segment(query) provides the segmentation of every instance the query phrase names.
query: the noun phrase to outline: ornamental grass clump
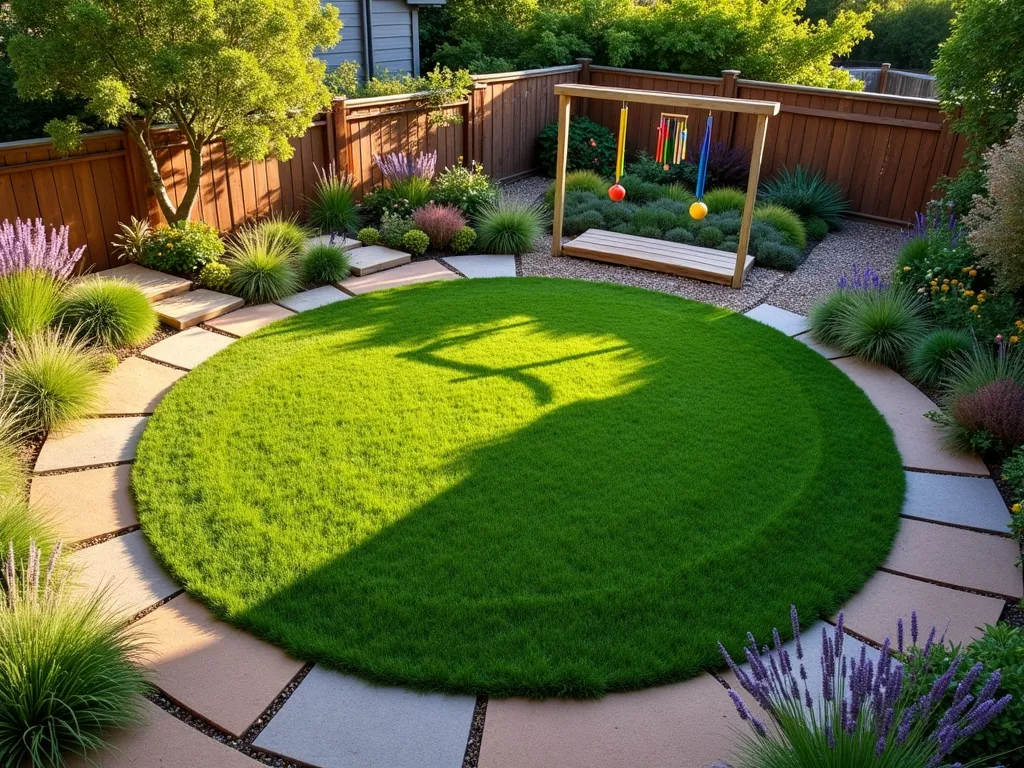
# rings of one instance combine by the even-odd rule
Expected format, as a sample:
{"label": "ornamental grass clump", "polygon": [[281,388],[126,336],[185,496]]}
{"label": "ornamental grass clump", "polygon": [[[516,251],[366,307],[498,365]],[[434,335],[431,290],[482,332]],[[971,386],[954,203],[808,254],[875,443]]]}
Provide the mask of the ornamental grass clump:
{"label": "ornamental grass clump", "polygon": [[447,248],[455,234],[467,224],[467,220],[460,209],[453,205],[441,205],[431,202],[413,212],[412,218],[417,228],[427,235],[433,248],[439,251]]}
{"label": "ornamental grass clump", "polygon": [[325,285],[337,282],[348,276],[350,269],[348,255],[338,246],[331,244],[319,244],[311,247],[302,255],[301,263],[302,281],[308,285]]}
{"label": "ornamental grass clump", "polygon": [[841,225],[841,218],[849,209],[849,203],[844,197],[840,186],[826,180],[820,170],[812,174],[806,167],[798,166],[792,170],[782,169],[775,178],[765,183],[759,191],[759,198],[766,202],[780,205],[798,214],[801,218],[816,217],[824,221],[830,229],[838,229]]}
{"label": "ornamental grass clump", "polygon": [[122,279],[106,280],[88,278],[75,282],[67,293],[61,319],[62,326],[87,342],[113,348],[133,347],[142,344],[152,336],[158,325],[157,316],[148,298],[134,285]]}
{"label": "ornamental grass clump", "polygon": [[269,238],[276,239],[292,258],[299,258],[305,251],[308,234],[304,228],[295,221],[278,217],[272,217],[256,225]]}
{"label": "ornamental grass clump", "polygon": [[731,187],[720,187],[709,191],[703,196],[703,201],[707,206],[710,213],[720,213],[728,211],[742,211],[745,205],[746,196],[742,190]]}
{"label": "ornamental grass clump", "polygon": [[288,249],[278,239],[270,237],[258,228],[244,230],[236,236],[230,247],[228,257],[225,261],[231,271],[228,286],[232,292],[241,297],[248,303],[255,304],[273,301],[297,292],[300,287],[298,271]]}
{"label": "ornamental grass clump", "polygon": [[537,205],[501,200],[496,204],[484,209],[476,221],[477,243],[483,251],[491,253],[520,255],[532,249],[534,242],[543,232],[545,217],[544,209]]}
{"label": "ornamental grass clump", "polygon": [[308,204],[307,211],[307,221],[310,227],[321,234],[344,233],[356,230],[360,222],[360,215],[356,198],[353,178],[347,174],[336,174],[332,166],[330,169],[317,169],[318,176],[313,195]]}
{"label": "ornamental grass clump", "polygon": [[840,309],[836,319],[835,338],[839,348],[848,353],[869,361],[895,368],[901,365],[909,352],[927,331],[925,316],[926,305],[916,293],[899,287],[891,287],[884,290],[861,290],[849,291],[851,297]]}
{"label": "ornamental grass clump", "polygon": [[967,330],[952,328],[937,328],[926,335],[911,349],[907,362],[911,379],[922,384],[936,385],[947,375],[950,362],[957,356],[969,353],[975,343]]}
{"label": "ornamental grass clump", "polygon": [[64,281],[43,270],[32,268],[0,276],[0,333],[5,337],[11,334],[24,337],[41,331],[50,326],[61,312],[63,300]]}
{"label": "ornamental grass clump", "polygon": [[[896,649],[888,637],[876,658],[868,658],[868,647],[861,645],[859,654],[844,654],[844,621],[842,613],[832,634],[823,626],[818,659],[805,654],[795,606],[790,612],[795,643],[794,654],[783,646],[778,630],[773,631],[774,648],[758,647],[752,634],[744,651],[749,670],[740,667],[720,644],[721,653],[741,686],[767,715],[767,721],[750,708],[734,688],[727,691],[741,718],[751,726],[741,746],[737,768],[865,768],[936,768],[949,765],[948,756],[990,724],[1013,700],[1009,694],[996,699],[1002,674],[996,669],[983,681],[984,666],[979,662],[970,669],[950,700],[943,701],[964,660],[956,654],[922,695],[913,695],[919,669],[905,667],[901,660],[918,653],[929,659],[937,637],[934,627],[920,651],[916,613],[911,618],[911,647],[904,648],[903,620],[898,621]],[[810,674],[820,670],[821,690],[811,691]]]}
{"label": "ornamental grass clump", "polygon": [[0,223],[0,275],[7,275],[25,270],[43,271],[58,279],[69,278],[85,250],[85,245],[71,251],[68,245],[69,227],[48,228],[40,217],[33,221],[23,221],[19,218],[12,224],[8,219]]}

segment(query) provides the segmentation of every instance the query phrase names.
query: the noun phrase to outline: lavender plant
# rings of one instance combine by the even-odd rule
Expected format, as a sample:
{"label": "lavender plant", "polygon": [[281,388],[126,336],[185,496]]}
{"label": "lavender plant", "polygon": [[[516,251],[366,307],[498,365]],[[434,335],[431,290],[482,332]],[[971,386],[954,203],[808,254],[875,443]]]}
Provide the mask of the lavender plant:
{"label": "lavender plant", "polygon": [[62,279],[70,276],[85,250],[84,245],[70,252],[68,244],[69,227],[65,226],[54,228],[47,227],[41,218],[31,221],[23,221],[19,218],[12,224],[8,219],[0,223],[0,275],[6,275],[25,270],[38,270]]}
{"label": "lavender plant", "polygon": [[430,181],[434,177],[437,159],[437,151],[415,155],[404,152],[398,152],[382,155],[374,155],[373,159],[383,176],[386,184],[390,186],[413,177],[417,177]]}
{"label": "lavender plant", "polygon": [[889,284],[881,277],[880,273],[869,265],[865,265],[862,272],[855,263],[851,266],[850,272],[844,272],[837,281],[837,288],[841,290],[873,290],[877,291],[886,289]]}
{"label": "lavender plant", "polygon": [[[928,690],[916,699],[904,692],[913,689],[915,680],[904,676],[922,674],[919,665],[906,670],[900,659],[919,644],[917,613],[911,615],[911,647],[905,648],[903,620],[897,623],[896,650],[887,637],[875,662],[862,645],[859,656],[844,654],[843,614],[831,636],[823,627],[820,652],[821,690],[812,694],[808,666],[816,662],[805,656],[796,607],[790,610],[795,642],[795,655],[783,646],[777,629],[773,631],[774,648],[764,646],[759,652],[755,638],[749,633],[745,655],[750,671],[743,670],[720,644],[721,653],[738,681],[766,715],[763,721],[734,688],[727,691],[739,714],[753,729],[743,745],[738,768],[941,768],[965,768],[959,763],[950,766],[945,760],[956,747],[982,730],[1010,703],[1011,696],[995,697],[1002,674],[995,670],[975,696],[971,691],[984,671],[981,663],[970,668],[945,711],[941,711],[944,697],[963,660],[957,654]],[[920,653],[927,659],[936,643],[937,631],[933,626]]]}

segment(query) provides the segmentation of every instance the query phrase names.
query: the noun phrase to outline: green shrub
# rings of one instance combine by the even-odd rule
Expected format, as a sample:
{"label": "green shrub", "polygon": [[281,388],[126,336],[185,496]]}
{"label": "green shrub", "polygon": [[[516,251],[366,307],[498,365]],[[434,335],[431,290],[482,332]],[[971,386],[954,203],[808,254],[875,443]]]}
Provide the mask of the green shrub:
{"label": "green shrub", "polygon": [[476,230],[479,245],[484,252],[519,255],[528,252],[533,248],[534,242],[543,233],[545,222],[544,210],[539,206],[501,200],[496,204],[484,209],[476,221]]}
{"label": "green shrub", "polygon": [[469,168],[459,165],[444,169],[434,181],[433,198],[437,203],[443,205],[448,204],[457,206],[469,217],[476,216],[482,208],[494,202],[497,194],[495,186],[491,180],[483,171],[483,167],[474,160]]}
{"label": "green shrub", "polygon": [[230,279],[230,270],[228,266],[219,262],[213,262],[206,265],[201,269],[198,277],[198,281],[201,286],[210,290],[221,291],[227,287]]}
{"label": "green shrub", "polygon": [[340,247],[325,244],[320,244],[309,247],[301,258],[301,271],[302,281],[309,285],[323,285],[338,282],[345,278],[349,273],[349,257]]}
{"label": "green shrub", "polygon": [[851,292],[852,299],[842,308],[839,316],[837,334],[839,347],[848,353],[869,361],[896,368],[902,364],[908,353],[920,340],[927,330],[924,318],[925,303],[913,292],[896,287],[883,290],[864,290]]}
{"label": "green shrub", "polygon": [[656,229],[663,233],[680,225],[680,217],[668,211],[659,209],[653,205],[647,205],[636,210],[631,222],[636,229]]}
{"label": "green shrub", "polygon": [[21,339],[4,351],[2,360],[6,373],[7,395],[25,429],[32,432],[47,431],[61,428],[89,414],[97,404],[101,375],[95,358],[81,342],[48,330]]}
{"label": "green shrub", "polygon": [[247,229],[238,233],[232,242],[225,262],[231,270],[229,289],[250,304],[256,304],[274,301],[297,292],[300,287],[299,275],[290,253],[281,242],[258,229]]}
{"label": "green shrub", "polygon": [[817,216],[810,216],[804,219],[804,223],[807,234],[810,239],[818,241],[823,240],[828,234],[830,230],[829,226],[825,220]]}
{"label": "green shrub", "polygon": [[473,245],[477,238],[476,232],[471,226],[466,226],[459,230],[453,237],[449,245],[453,253],[458,254],[466,253]]}
{"label": "green shrub", "polygon": [[724,239],[724,234],[717,227],[707,226],[698,231],[696,237],[696,244],[703,247],[714,248],[718,246]]}
{"label": "green shrub", "polygon": [[756,262],[759,266],[790,271],[795,270],[804,259],[803,254],[791,246],[785,244],[770,242],[762,242],[755,255]]}
{"label": "green shrub", "polygon": [[185,275],[195,274],[206,264],[219,260],[226,250],[216,229],[203,222],[187,220],[178,222],[170,226],[164,225],[157,227],[151,235],[148,247],[140,263],[148,267],[162,271]]}
{"label": "green shrub", "polygon": [[[788,209],[802,218],[814,216],[824,220],[830,229],[837,229],[841,224],[841,218],[849,209],[849,203],[843,196],[842,189],[836,184],[826,181],[820,170],[812,174],[808,169],[799,165],[794,170],[782,169],[775,178],[764,184],[759,193],[759,198],[765,202],[774,204]],[[797,246],[802,250],[804,246]]]}
{"label": "green shrub", "polygon": [[731,237],[728,237],[718,246],[719,250],[734,252],[738,251],[739,245],[738,240]]}
{"label": "green shrub", "polygon": [[709,213],[721,213],[727,211],[742,211],[745,205],[746,198],[745,194],[742,190],[730,187],[721,187],[707,191],[703,198],[703,202],[707,205]]}
{"label": "green shrub", "polygon": [[833,292],[813,307],[809,315],[810,334],[818,341],[824,344],[835,346],[840,345],[840,320],[848,308],[856,299],[855,292],[850,290],[838,290]]}
{"label": "green shrub", "polygon": [[663,187],[661,191],[662,197],[675,200],[688,206],[697,200],[695,196],[686,186],[678,183],[674,183]]}
{"label": "green shrub", "polygon": [[643,149],[637,155],[635,161],[626,165],[626,174],[636,177],[646,182],[662,184],[667,183],[669,176],[663,164],[656,160]]}
{"label": "green shrub", "polygon": [[308,233],[303,227],[291,220],[275,217],[260,222],[256,225],[268,238],[278,240],[283,249],[287,251],[292,258],[299,258],[305,250]]}
{"label": "green shrub", "polygon": [[342,234],[354,231],[360,224],[359,208],[356,202],[353,178],[348,175],[339,175],[332,172],[320,170],[318,174],[318,180],[314,189],[313,197],[309,200],[307,208],[307,220],[310,227],[322,234],[338,233]]}
{"label": "green shrub", "polygon": [[[590,170],[578,170],[567,173],[565,179],[565,186],[567,198],[569,193],[575,191],[588,191],[598,198],[605,198],[611,185],[597,173]],[[555,186],[553,183],[545,192],[545,204],[552,209],[554,201]]]}
{"label": "green shrub", "polygon": [[420,176],[409,176],[409,177],[392,182],[389,188],[391,194],[408,207],[409,213],[421,207],[431,200],[432,196],[431,181]]}
{"label": "green shrub", "polygon": [[631,203],[621,202],[616,203],[610,200],[603,200],[598,203],[596,209],[602,216],[605,223],[605,227],[611,228],[617,225],[626,224],[630,223],[639,208]]}
{"label": "green shrub", "polygon": [[739,212],[729,212],[718,214],[710,214],[704,218],[704,224],[708,226],[713,226],[719,229],[727,236],[737,236],[741,228],[741,217]]}
{"label": "green shrub", "polygon": [[625,234],[632,235],[636,234],[634,229],[632,225],[628,223],[622,223],[624,224],[619,224],[612,227],[611,231],[621,234]]}
{"label": "green shrub", "polygon": [[380,233],[378,229],[371,227],[363,227],[357,234],[357,238],[363,246],[370,246],[378,244],[380,240]]}
{"label": "green shrub", "polygon": [[850,58],[857,61],[888,62],[895,68],[930,70],[940,44],[948,38],[954,11],[954,0],[903,0],[897,3],[887,3],[880,6],[869,24],[873,37],[859,43],[850,54]]}
{"label": "green shrub", "polygon": [[750,239],[752,244],[763,242],[784,243],[786,240],[782,233],[769,222],[754,219],[751,224]]}
{"label": "green shrub", "polygon": [[[583,116],[574,116],[570,122],[567,146],[567,171],[590,170],[606,176],[613,173],[617,144],[615,137],[609,129]],[[558,122],[547,125],[538,136],[541,169],[548,176],[555,177],[558,137]]]}
{"label": "green shrub", "polygon": [[920,237],[907,241],[902,247],[897,262],[896,278],[898,279],[906,272],[919,272],[926,266],[930,253],[930,244],[928,238]]}
{"label": "green shrub", "polygon": [[589,229],[594,228],[602,229],[606,226],[602,216],[597,210],[587,210],[565,219],[563,226],[563,232],[568,236],[575,236],[581,234]]}
{"label": "green shrub", "polygon": [[620,184],[626,191],[625,201],[641,206],[654,201],[666,195],[667,187],[653,183],[644,181],[637,177],[626,175],[621,177]]}
{"label": "green shrub", "polygon": [[919,340],[911,350],[908,360],[908,368],[910,376],[913,380],[923,384],[932,385],[938,384],[946,374],[950,362],[953,357],[967,352],[973,347],[973,339],[967,331],[961,329],[939,328],[930,332]]}
{"label": "green shrub", "polygon": [[119,364],[117,355],[108,351],[96,351],[95,356],[98,369],[103,373],[109,373],[115,370]]}
{"label": "green shrub", "polygon": [[1010,487],[1012,497],[1015,501],[1024,500],[1024,447],[1019,447],[1014,450],[1010,456],[1004,462],[1002,466],[1002,479],[1007,482]]}
{"label": "green shrub", "polygon": [[579,189],[566,192],[564,204],[566,214],[574,214],[582,212],[586,210],[595,210],[603,207],[605,202],[611,203],[611,201],[597,196],[588,190]]}
{"label": "green shrub", "polygon": [[135,285],[123,280],[86,278],[78,281],[71,286],[65,298],[65,305],[62,317],[62,325],[85,341],[102,346],[118,348],[139,346],[150,338],[156,330],[158,323],[157,316],[148,299]]}
{"label": "green shrub", "polygon": [[411,229],[403,235],[401,245],[402,249],[414,256],[422,256],[430,246],[430,239],[425,233],[417,229]]}
{"label": "green shrub", "polygon": [[0,336],[5,338],[11,333],[24,336],[39,332],[49,326],[61,311],[63,283],[48,272],[33,270],[24,270],[0,276]]}
{"label": "green shrub", "polygon": [[638,226],[634,225],[633,229],[636,236],[641,237],[655,239],[663,239],[663,233],[660,228],[653,226]]}
{"label": "green shrub", "polygon": [[84,593],[61,589],[60,566],[49,571],[45,555],[36,549],[10,588],[8,600],[0,600],[0,764],[7,766],[62,766],[68,754],[88,754],[104,746],[107,733],[141,722],[140,699],[148,689],[142,666],[143,647],[132,626],[106,608],[107,592]]}
{"label": "green shrub", "polygon": [[807,243],[807,236],[803,223],[798,215],[788,208],[775,204],[768,203],[766,204],[758,204],[754,211],[754,219],[767,222],[782,234],[788,244],[800,251],[805,250]]}
{"label": "green shrub", "polygon": [[687,229],[682,227],[679,227],[668,230],[663,237],[667,240],[680,243],[690,243],[694,242],[694,235]]}
{"label": "green shrub", "polygon": [[[24,562],[29,550],[29,544],[34,541],[40,548],[49,549],[57,542],[57,533],[53,522],[30,505],[24,495],[24,487],[0,494],[0,542],[4,542],[0,548],[3,553],[2,559],[6,557],[12,545],[16,562]],[[0,601],[4,596],[4,579],[0,578]]]}
{"label": "green shrub", "polygon": [[380,239],[382,244],[389,248],[398,249],[402,248],[402,242],[405,234],[415,228],[415,224],[410,217],[405,216],[393,215],[385,213],[380,229]]}

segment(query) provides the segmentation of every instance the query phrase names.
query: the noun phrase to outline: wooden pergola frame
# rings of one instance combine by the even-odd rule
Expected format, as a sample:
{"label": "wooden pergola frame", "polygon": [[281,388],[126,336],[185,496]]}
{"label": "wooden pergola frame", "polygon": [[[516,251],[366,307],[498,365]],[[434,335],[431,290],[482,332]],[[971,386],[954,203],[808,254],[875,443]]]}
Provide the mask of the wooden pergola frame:
{"label": "wooden pergola frame", "polygon": [[756,115],[757,119],[751,155],[750,169],[735,265],[731,284],[733,288],[742,288],[752,220],[769,117],[779,114],[781,106],[778,102],[747,100],[575,84],[559,84],[553,89],[559,99],[558,114],[559,120],[553,224],[552,256],[561,256],[568,138],[572,97],[673,107],[750,114]]}

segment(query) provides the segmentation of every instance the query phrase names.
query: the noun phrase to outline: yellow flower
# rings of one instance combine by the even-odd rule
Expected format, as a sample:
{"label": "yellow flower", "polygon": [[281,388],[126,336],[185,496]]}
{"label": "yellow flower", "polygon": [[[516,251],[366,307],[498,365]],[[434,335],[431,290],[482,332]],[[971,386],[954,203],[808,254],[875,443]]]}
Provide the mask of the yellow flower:
{"label": "yellow flower", "polygon": [[948,284],[950,282],[949,279],[944,279],[943,282],[943,284]]}
{"label": "yellow flower", "polygon": [[1015,326],[1019,329],[1024,330],[1024,320],[1019,320],[1015,322]]}
{"label": "yellow flower", "polygon": [[904,266],[903,269],[904,272],[909,272],[911,268],[910,266]]}
{"label": "yellow flower", "polygon": [[977,276],[977,271],[973,269],[972,268],[969,272],[969,274],[972,278],[973,277]]}
{"label": "yellow flower", "polygon": [[949,289],[949,285],[945,284],[944,283],[941,287],[941,289],[943,292],[947,292]]}
{"label": "yellow flower", "polygon": [[970,268],[968,267],[964,267],[963,269],[962,267],[962,272],[965,273],[969,272]]}
{"label": "yellow flower", "polygon": [[1021,503],[1015,503],[1011,508],[1012,512],[1016,513],[1020,513],[1022,508],[1022,507]]}
{"label": "yellow flower", "polygon": [[934,287],[935,286],[937,286],[937,280],[932,280],[931,282],[930,280],[930,285]]}
{"label": "yellow flower", "polygon": [[973,305],[968,309],[973,312],[977,312],[978,310],[979,309],[977,304]]}
{"label": "yellow flower", "polygon": [[972,290],[964,290],[962,294],[966,297],[970,297],[975,295],[975,292]]}
{"label": "yellow flower", "polygon": [[1017,344],[1019,341],[1019,336],[1015,335],[1009,337],[1009,340],[1011,344]]}

